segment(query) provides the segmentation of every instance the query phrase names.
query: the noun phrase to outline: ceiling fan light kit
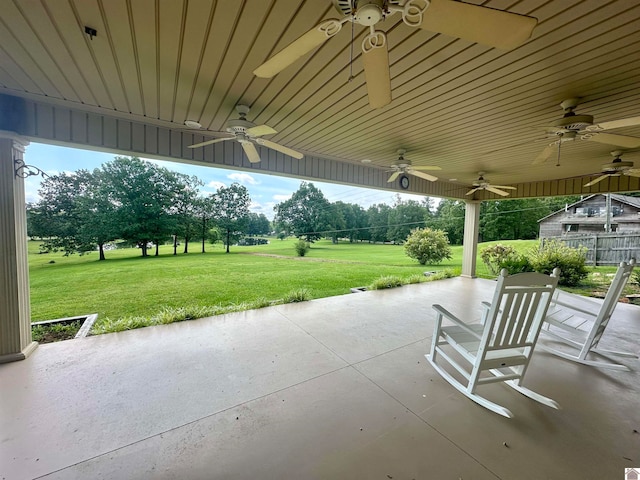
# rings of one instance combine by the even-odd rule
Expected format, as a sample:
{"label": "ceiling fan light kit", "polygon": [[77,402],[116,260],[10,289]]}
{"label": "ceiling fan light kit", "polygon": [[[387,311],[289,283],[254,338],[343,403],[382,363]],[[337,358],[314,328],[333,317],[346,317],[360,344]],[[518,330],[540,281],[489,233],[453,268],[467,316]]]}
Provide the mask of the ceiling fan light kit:
{"label": "ceiling fan light kit", "polygon": [[531,35],[537,23],[536,18],[477,5],[451,0],[346,0],[334,0],[334,7],[344,16],[340,19],[328,19],[301,36],[254,70],[254,75],[261,78],[271,78],[337,34],[347,21],[370,28],[362,43],[362,57],[365,79],[370,106],[375,109],[384,107],[392,101],[387,40],[385,33],[374,27],[390,16],[399,13],[405,25],[451,36],[499,49],[510,50],[522,45]]}

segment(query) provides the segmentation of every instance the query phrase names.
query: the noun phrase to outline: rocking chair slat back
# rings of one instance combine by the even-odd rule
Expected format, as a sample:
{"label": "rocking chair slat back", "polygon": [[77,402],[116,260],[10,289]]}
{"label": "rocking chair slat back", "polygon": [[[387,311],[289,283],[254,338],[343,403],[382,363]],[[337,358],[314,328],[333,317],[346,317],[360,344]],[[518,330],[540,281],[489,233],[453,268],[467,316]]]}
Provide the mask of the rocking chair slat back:
{"label": "rocking chair slat back", "polygon": [[546,314],[546,307],[555,288],[555,284],[549,284],[550,277],[546,275],[537,273],[528,273],[515,275],[510,277],[506,276],[506,271],[502,271],[498,283],[487,319],[491,324],[490,328],[485,329],[488,350],[519,348],[534,345]]}

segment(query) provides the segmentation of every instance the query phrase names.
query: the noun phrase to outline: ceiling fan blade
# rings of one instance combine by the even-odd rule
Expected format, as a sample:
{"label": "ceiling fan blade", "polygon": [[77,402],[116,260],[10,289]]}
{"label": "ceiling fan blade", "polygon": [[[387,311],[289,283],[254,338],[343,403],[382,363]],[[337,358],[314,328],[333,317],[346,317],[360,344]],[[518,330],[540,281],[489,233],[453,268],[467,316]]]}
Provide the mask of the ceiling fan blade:
{"label": "ceiling fan blade", "polygon": [[426,171],[433,171],[442,170],[442,168],[438,166],[411,166],[412,171],[413,170]]}
{"label": "ceiling fan blade", "polygon": [[498,195],[503,196],[507,196],[510,194],[493,186],[488,186],[487,185],[486,190]]}
{"label": "ceiling fan blade", "polygon": [[606,133],[589,133],[582,135],[584,139],[597,142],[631,149],[636,148],[640,148],[640,138]]}
{"label": "ceiling fan blade", "polygon": [[546,162],[547,160],[552,154],[555,150],[557,143],[558,142],[554,142],[543,149],[543,151],[536,157],[532,163],[532,165],[538,165]]}
{"label": "ceiling fan blade", "polygon": [[585,187],[589,187],[594,185],[609,177],[609,175],[607,174],[605,174],[588,183],[583,186]]}
{"label": "ceiling fan blade", "polygon": [[224,141],[231,140],[235,139],[235,136],[232,136],[224,138],[219,138],[191,145],[186,148],[188,148],[192,149],[201,147]]}
{"label": "ceiling fan blade", "polygon": [[253,137],[257,137],[265,135],[275,134],[277,131],[271,127],[264,125],[257,125],[259,126],[252,127],[246,130],[247,134]]}
{"label": "ceiling fan blade", "polygon": [[370,107],[375,109],[383,107],[391,102],[391,91],[389,65],[388,53],[386,36],[383,32],[375,31],[365,37],[362,45],[363,53],[362,57]]}
{"label": "ceiling fan blade", "polygon": [[626,175],[634,177],[640,177],[640,169],[632,169],[625,172],[623,173]]}
{"label": "ceiling fan blade", "polygon": [[535,18],[471,4],[448,0],[431,0],[422,20],[420,28],[456,37],[499,49],[510,50],[519,46],[529,39],[538,22]]}
{"label": "ceiling fan blade", "polygon": [[508,186],[496,185],[491,185],[491,187],[502,189],[517,190],[517,187]]}
{"label": "ceiling fan blade", "polygon": [[429,181],[434,182],[438,180],[438,177],[433,176],[423,172],[417,171],[412,168],[411,169],[407,169],[407,173]]}
{"label": "ceiling fan blade", "polygon": [[389,178],[387,181],[387,183],[390,183],[396,180],[400,174],[400,172],[399,171],[395,171]]}
{"label": "ceiling fan blade", "polygon": [[481,189],[480,187],[475,187],[477,188],[474,188],[467,192],[465,195],[470,195]]}
{"label": "ceiling fan blade", "polygon": [[249,141],[242,141],[241,144],[244,151],[247,156],[248,160],[252,163],[257,163],[261,161],[261,159],[254,144]]}
{"label": "ceiling fan blade", "polygon": [[594,131],[607,130],[619,128],[636,126],[640,125],[640,116],[617,120],[591,125],[585,128],[586,131]]}
{"label": "ceiling fan blade", "polygon": [[333,19],[329,19],[304,34],[257,68],[253,72],[257,77],[264,78],[271,78],[280,72],[300,58],[314,49],[336,34],[341,30],[343,21]]}
{"label": "ceiling fan blade", "polygon": [[301,159],[305,156],[303,154],[294,150],[271,141],[259,138],[255,140],[257,143],[266,147],[280,152],[284,154],[292,157],[297,159]]}

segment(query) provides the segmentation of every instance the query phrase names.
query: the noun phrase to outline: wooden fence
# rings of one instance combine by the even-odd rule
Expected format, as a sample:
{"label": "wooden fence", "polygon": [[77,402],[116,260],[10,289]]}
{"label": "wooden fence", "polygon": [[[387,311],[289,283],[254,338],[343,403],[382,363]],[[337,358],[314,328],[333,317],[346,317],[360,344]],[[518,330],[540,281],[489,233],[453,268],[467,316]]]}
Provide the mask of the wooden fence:
{"label": "wooden fence", "polygon": [[574,247],[584,246],[588,249],[587,254],[587,264],[596,265],[617,265],[622,261],[627,261],[632,258],[640,261],[640,234],[601,234],[597,235],[576,235],[557,237],[545,237],[542,242],[554,239],[564,242],[567,246]]}

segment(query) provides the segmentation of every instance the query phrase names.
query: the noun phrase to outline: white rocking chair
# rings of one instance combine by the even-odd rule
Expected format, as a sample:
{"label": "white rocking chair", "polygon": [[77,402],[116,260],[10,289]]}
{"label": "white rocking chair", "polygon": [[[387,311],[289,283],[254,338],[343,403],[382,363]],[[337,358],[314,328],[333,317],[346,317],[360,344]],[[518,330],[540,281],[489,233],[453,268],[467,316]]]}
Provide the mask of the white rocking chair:
{"label": "white rocking chair", "polygon": [[[555,269],[551,277],[538,273],[525,273],[509,276],[505,268],[499,275],[492,303],[483,302],[485,310],[480,322],[471,324],[465,323],[439,305],[432,305],[437,314],[431,350],[426,357],[440,375],[454,387],[473,401],[494,412],[509,418],[514,416],[509,410],[477,394],[476,388],[487,383],[504,382],[524,395],[553,408],[560,408],[556,402],[522,386],[521,382],[525,374],[544,319],[559,278],[559,269]],[[466,383],[461,383],[442,367],[440,358],[445,360],[466,379]],[[450,356],[452,349],[471,365],[465,369]],[[454,326],[442,326],[443,317],[453,322]]]}
{"label": "white rocking chair", "polygon": [[[570,353],[552,347],[542,342],[538,344],[540,348],[563,358],[588,365],[623,370],[630,370],[627,366],[619,363],[608,355],[614,355],[624,357],[639,358],[633,353],[599,349],[598,344],[611,318],[623,289],[631,274],[635,265],[635,259],[631,259],[628,264],[624,262],[620,264],[602,305],[584,298],[576,296],[575,301],[569,296],[561,300],[556,294],[549,308],[542,331],[544,335],[571,347],[575,353]],[[589,355],[592,359],[594,354],[605,361],[588,359]]]}

